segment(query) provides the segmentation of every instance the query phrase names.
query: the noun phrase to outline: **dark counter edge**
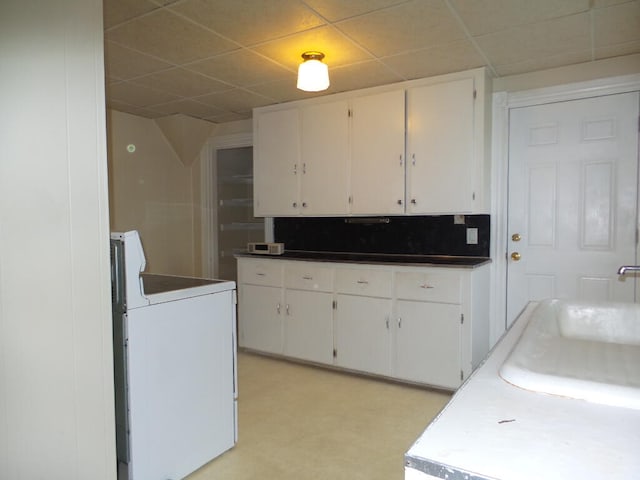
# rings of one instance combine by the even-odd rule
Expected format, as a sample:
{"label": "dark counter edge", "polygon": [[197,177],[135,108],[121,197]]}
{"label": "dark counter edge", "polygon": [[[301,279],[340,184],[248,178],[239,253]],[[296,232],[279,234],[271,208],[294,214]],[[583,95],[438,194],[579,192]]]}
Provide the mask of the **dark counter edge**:
{"label": "dark counter edge", "polygon": [[486,257],[431,255],[374,254],[331,252],[301,251],[289,250],[280,255],[253,254],[246,251],[235,253],[235,257],[248,258],[283,259],[289,260],[343,263],[372,264],[418,266],[435,266],[442,267],[475,268],[492,262],[491,258]]}

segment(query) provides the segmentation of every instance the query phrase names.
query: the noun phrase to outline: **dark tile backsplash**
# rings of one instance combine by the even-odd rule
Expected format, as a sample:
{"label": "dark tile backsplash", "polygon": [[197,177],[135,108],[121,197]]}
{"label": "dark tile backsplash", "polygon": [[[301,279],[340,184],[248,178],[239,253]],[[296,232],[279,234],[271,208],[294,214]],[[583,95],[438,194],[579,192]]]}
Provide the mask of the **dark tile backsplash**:
{"label": "dark tile backsplash", "polygon": [[[363,217],[282,217],[274,218],[274,241],[284,243],[287,250],[398,254],[421,255],[453,255],[489,257],[490,235],[490,215],[468,215],[463,217],[465,224],[456,224],[453,215],[441,216],[413,216]],[[478,244],[467,245],[467,228],[478,228]]]}

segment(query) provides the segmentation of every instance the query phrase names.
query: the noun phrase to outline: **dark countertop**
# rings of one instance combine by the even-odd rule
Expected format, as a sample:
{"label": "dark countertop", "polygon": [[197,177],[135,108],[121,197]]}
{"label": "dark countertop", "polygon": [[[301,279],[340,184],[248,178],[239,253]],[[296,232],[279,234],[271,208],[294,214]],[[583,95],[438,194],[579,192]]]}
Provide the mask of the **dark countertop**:
{"label": "dark countertop", "polygon": [[491,262],[491,258],[485,257],[433,255],[376,254],[368,253],[323,252],[311,251],[301,251],[289,250],[280,255],[273,255],[251,254],[247,252],[241,252],[236,254],[237,257],[265,258],[274,259],[301,260],[341,263],[390,264],[416,266],[432,266],[474,268]]}

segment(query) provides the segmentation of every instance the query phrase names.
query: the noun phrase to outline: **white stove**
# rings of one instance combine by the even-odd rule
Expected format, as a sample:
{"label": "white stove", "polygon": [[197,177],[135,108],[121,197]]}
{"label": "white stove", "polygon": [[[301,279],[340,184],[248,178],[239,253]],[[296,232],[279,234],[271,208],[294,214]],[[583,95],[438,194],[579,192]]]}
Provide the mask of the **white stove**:
{"label": "white stove", "polygon": [[138,231],[111,234],[116,396],[117,440],[119,480],[152,480],[181,479],[235,445],[237,438],[236,310],[235,282],[229,281],[144,273],[146,262]]}

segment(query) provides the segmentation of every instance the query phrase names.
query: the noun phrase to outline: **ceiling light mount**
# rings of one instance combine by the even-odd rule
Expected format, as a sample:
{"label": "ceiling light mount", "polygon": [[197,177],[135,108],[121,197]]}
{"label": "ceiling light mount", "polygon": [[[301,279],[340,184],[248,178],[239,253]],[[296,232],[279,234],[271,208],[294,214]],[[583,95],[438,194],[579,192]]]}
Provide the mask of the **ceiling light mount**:
{"label": "ceiling light mount", "polygon": [[309,60],[316,60],[321,61],[323,60],[325,56],[322,52],[312,51],[306,51],[308,52],[304,52],[301,56],[305,62]]}
{"label": "ceiling light mount", "polygon": [[297,88],[304,91],[314,92],[326,90],[330,84],[327,65],[321,62],[325,56],[322,52],[314,51],[307,51],[302,54],[303,62],[299,65],[298,72]]}

